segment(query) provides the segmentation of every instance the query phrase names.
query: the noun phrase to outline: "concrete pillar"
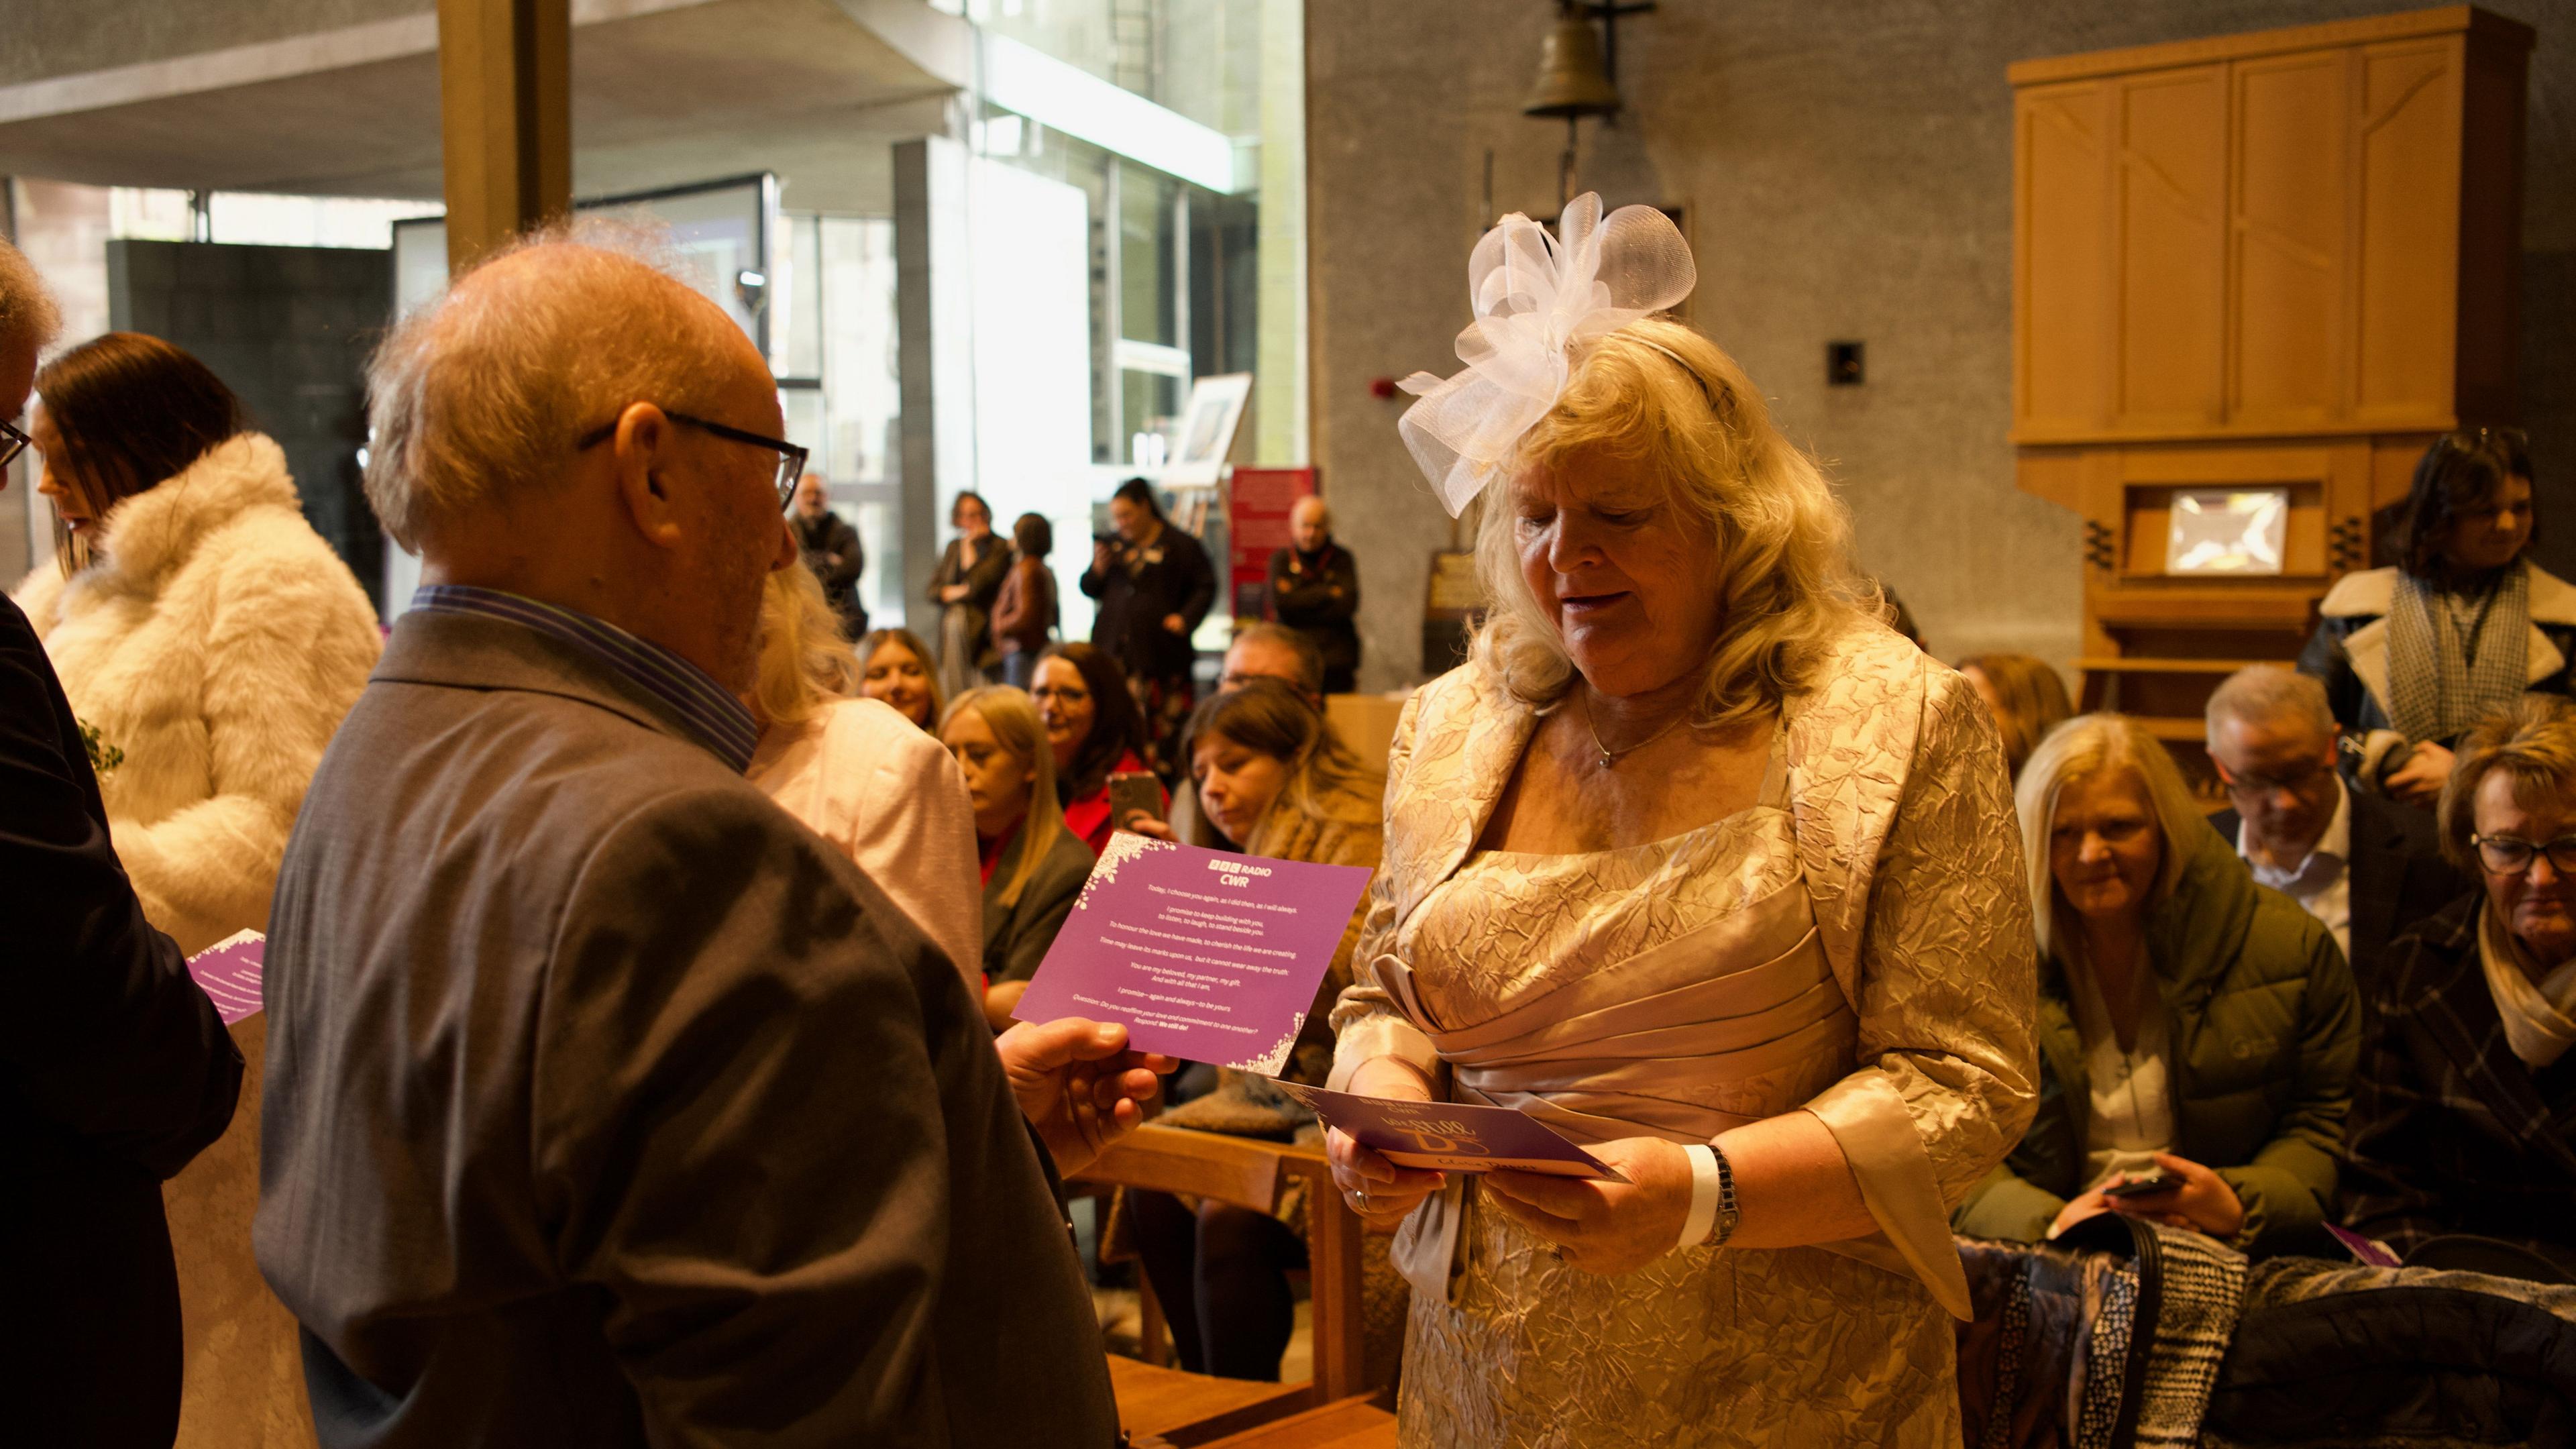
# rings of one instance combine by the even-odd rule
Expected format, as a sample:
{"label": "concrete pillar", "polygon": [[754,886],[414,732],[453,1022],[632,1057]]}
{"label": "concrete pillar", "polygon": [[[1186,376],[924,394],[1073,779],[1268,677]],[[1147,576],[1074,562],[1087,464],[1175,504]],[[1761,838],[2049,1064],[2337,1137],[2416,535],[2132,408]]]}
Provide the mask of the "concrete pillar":
{"label": "concrete pillar", "polygon": [[917,623],[931,617],[923,596],[940,557],[949,505],[957,493],[976,487],[971,253],[968,229],[968,155],[963,145],[945,137],[926,137],[893,147],[901,461],[899,488],[906,619]]}
{"label": "concrete pillar", "polygon": [[570,212],[572,177],[569,99],[570,0],[437,0],[447,252],[453,276],[510,237]]}

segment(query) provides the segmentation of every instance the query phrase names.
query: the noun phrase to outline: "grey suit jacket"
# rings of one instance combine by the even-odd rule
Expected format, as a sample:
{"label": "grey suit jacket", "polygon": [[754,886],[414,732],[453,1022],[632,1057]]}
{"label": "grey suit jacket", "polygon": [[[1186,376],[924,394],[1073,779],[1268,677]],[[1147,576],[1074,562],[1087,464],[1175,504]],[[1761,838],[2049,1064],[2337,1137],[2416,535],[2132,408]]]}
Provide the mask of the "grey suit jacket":
{"label": "grey suit jacket", "polygon": [[401,620],[366,692],[330,746],[305,802],[279,878],[266,965],[269,1054],[257,1251],[263,1274],[300,1321],[317,1428],[324,1445],[1110,1445],[1117,1422],[1091,1305],[1045,1175],[962,977],[854,866],[694,742],[657,702],[578,651],[505,621],[416,611]]}

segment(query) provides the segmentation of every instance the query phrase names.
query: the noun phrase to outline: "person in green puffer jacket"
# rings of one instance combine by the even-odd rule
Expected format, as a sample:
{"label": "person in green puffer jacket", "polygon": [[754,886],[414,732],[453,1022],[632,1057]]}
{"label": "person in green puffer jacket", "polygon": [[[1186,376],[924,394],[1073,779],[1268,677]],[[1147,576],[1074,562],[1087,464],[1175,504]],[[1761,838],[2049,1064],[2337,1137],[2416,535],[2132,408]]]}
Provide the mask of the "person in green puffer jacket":
{"label": "person in green puffer jacket", "polygon": [[[2348,968],[2326,927],[2287,896],[2263,887],[2200,812],[2164,747],[2130,718],[2094,713],[2059,726],[2034,752],[2017,785],[2042,957],[2037,1008],[2043,1075],[2037,1116],[2017,1149],[1970,1192],[1954,1214],[1955,1229],[1970,1236],[2037,1241],[2103,1209],[2200,1229],[2255,1254],[2330,1249],[2321,1229],[2332,1201],[2359,1035],[2358,1000]],[[2161,1175],[2175,1186],[2138,1196],[2105,1196],[2105,1187]]]}

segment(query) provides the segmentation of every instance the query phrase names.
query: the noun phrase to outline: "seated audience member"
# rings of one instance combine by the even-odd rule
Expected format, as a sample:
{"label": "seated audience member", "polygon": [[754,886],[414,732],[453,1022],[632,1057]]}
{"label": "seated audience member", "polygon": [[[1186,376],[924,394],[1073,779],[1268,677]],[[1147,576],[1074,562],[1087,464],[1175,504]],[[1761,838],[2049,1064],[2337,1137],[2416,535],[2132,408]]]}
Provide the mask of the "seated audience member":
{"label": "seated audience member", "polygon": [[[245,1066],[213,1004],[191,978],[177,944],[151,924],[118,860],[87,744],[33,627],[15,605],[0,597],[0,931],[5,931],[11,1029],[0,1040],[0,1266],[15,1327],[0,1365],[13,1442],[104,1449],[167,1449],[179,1429],[183,1364],[179,1290],[161,1185],[223,1135],[233,1116]],[[0,468],[27,443],[14,426],[36,372],[38,350],[59,330],[59,312],[26,258],[0,241]]]}
{"label": "seated audience member", "polygon": [[[1277,680],[1256,677],[1197,706],[1189,729],[1191,767],[1209,820],[1224,836],[1205,842],[1265,858],[1376,868],[1382,851],[1382,778],[1366,775],[1295,689]],[[1228,1377],[1276,1381],[1292,1327],[1293,1299],[1284,1273],[1306,1262],[1303,1194],[1273,1216],[1210,1201],[1192,1208],[1165,1194],[1132,1193],[1136,1245],[1167,1315],[1183,1367]],[[1261,1076],[1227,1069],[1214,1091],[1168,1110],[1161,1122],[1247,1136],[1320,1142],[1322,1133],[1309,1112]],[[1354,912],[1284,1078],[1320,1087],[1329,1074],[1333,1049],[1329,1010],[1349,981],[1363,908]],[[1392,1338],[1401,1320],[1402,1286],[1391,1272],[1370,1275],[1372,1338]],[[1163,826],[1147,821],[1148,833],[1165,834]]]}
{"label": "seated audience member", "polygon": [[2009,772],[2016,781],[2031,752],[2050,731],[2074,714],[2059,673],[2044,661],[2024,654],[1998,653],[1964,657],[1956,666],[1976,691],[1997,724],[2003,743]]}
{"label": "seated audience member", "polygon": [[861,663],[860,695],[883,702],[919,729],[934,736],[945,700],[930,652],[918,637],[905,628],[893,627],[872,631],[860,640],[853,653]]}
{"label": "seated audience member", "polygon": [[842,851],[951,959],[968,982],[980,986],[973,811],[956,763],[944,748],[882,701],[855,697],[860,669],[818,580],[802,564],[772,572],[764,589],[756,682],[748,700],[761,731],[746,778],[790,814]]}
{"label": "seated audience member", "polygon": [[324,746],[365,685],[382,646],[375,611],[356,578],[307,521],[281,448],[244,425],[236,395],[198,359],[158,338],[117,331],[64,351],[40,372],[30,434],[44,461],[41,488],[68,527],[55,561],[38,566],[16,597],[44,641],[76,716],[123,759],[99,781],[119,857],[150,919],[191,954],[245,929],[264,929],[286,839]]}
{"label": "seated audience member", "polygon": [[986,1014],[996,1030],[1008,1029],[1022,993],[1065,922],[1096,859],[1064,822],[1055,789],[1053,759],[1037,709],[1023,692],[1005,685],[975,688],[951,703],[943,719],[942,738],[962,772],[971,803],[981,873],[983,938],[980,960]]}
{"label": "seated audience member", "polygon": [[[1218,693],[1230,692],[1260,678],[1288,683],[1314,711],[1324,710],[1324,656],[1306,635],[1276,624],[1256,623],[1237,632],[1223,658],[1218,683]],[[1204,843],[1208,828],[1202,818],[1194,781],[1186,775],[1172,788],[1168,821],[1175,839]]]}
{"label": "seated audience member", "polygon": [[791,1444],[1112,1445],[1121,1435],[1089,1299],[1049,1174],[1083,1167],[1152,1100],[1157,1059],[1122,1057],[1123,1030],[1069,1019],[993,1037],[953,964],[859,868],[748,784],[763,579],[796,559],[783,514],[794,458],[765,359],[724,313],[672,276],[601,246],[543,236],[487,258],[397,325],[370,365],[369,497],[392,538],[421,552],[425,585],[323,761],[287,852],[266,964],[269,1053],[258,1259],[298,1321],[315,1424],[324,1447]]}
{"label": "seated audience member", "polygon": [[1045,562],[1053,547],[1052,525],[1041,514],[1023,513],[1013,525],[1014,558],[995,599],[989,626],[1000,661],[1001,682],[1025,691],[1032,682],[1037,659],[1051,641],[1060,613],[1055,577]]}
{"label": "seated audience member", "polygon": [[[1145,772],[1145,723],[1116,661],[1095,645],[1075,642],[1051,646],[1040,656],[1030,693],[1045,725],[1067,824],[1096,857],[1105,846],[1114,829],[1131,822],[1111,820],[1110,776]],[[1169,812],[1169,796],[1156,787],[1163,814]]]}
{"label": "seated audience member", "polygon": [[1314,648],[1319,666],[1319,693],[1348,693],[1354,688],[1361,647],[1354,621],[1361,593],[1355,558],[1332,537],[1330,511],[1320,497],[1309,495],[1295,503],[1290,516],[1291,544],[1273,551],[1267,566],[1267,612],[1272,620],[1295,633]]}
{"label": "seated audience member", "polygon": [[[2205,822],[2165,747],[2130,718],[2092,713],[2059,726],[2034,752],[2016,789],[2042,957],[2038,1015],[2043,1075],[2037,1118],[2006,1162],[1970,1193],[1955,1217],[1960,1232],[2033,1241],[2107,1209],[2187,1226],[2262,1254],[2308,1247],[2331,1204],[2359,1026],[2350,974],[2324,925],[2284,896],[2256,884],[2244,863]],[[2174,1185],[2144,1196],[2105,1197],[2106,1186],[2161,1174]]]}
{"label": "seated audience member", "polygon": [[2576,1282],[2576,1055],[2576,834],[2576,722],[2527,709],[2489,721],[2466,736],[2440,811],[2442,843],[2482,886],[2398,940],[2379,973],[2370,1039],[2357,1078],[2345,1182],[2345,1224],[2407,1256],[2439,1235],[2467,1234],[2510,1243],[2556,1262],[2563,1276]]}
{"label": "seated audience member", "polygon": [[2431,814],[2401,803],[2346,788],[2337,770],[2336,726],[2320,683],[2283,666],[2259,665],[2232,674],[2212,695],[2205,708],[2207,751],[2235,807],[2212,817],[2212,825],[2246,860],[2259,883],[2287,894],[2326,926],[2347,958],[2365,1011],[2380,964],[2393,937],[2462,896],[2470,883],[2442,858]]}
{"label": "seated audience member", "polygon": [[2319,621],[2297,667],[2323,681],[2334,716],[2358,746],[2349,771],[2357,785],[2427,808],[2434,806],[2452,769],[2451,746],[2469,728],[2511,707],[2526,691],[2565,697],[2576,682],[2576,588],[2533,564],[2527,555],[2536,531],[2534,464],[2520,429],[2476,428],[2437,438],[2418,462],[2407,501],[2399,564],[2343,575],[2319,604]]}

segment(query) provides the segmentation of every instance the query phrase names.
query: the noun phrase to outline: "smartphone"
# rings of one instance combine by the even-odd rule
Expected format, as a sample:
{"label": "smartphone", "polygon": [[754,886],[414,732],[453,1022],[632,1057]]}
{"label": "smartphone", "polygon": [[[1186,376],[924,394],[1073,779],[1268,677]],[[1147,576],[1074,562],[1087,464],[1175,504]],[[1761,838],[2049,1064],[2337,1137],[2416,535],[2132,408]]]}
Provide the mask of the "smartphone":
{"label": "smartphone", "polygon": [[1116,772],[1107,778],[1111,821],[1114,828],[1125,828],[1132,815],[1139,812],[1158,820],[1162,819],[1166,809],[1158,779],[1150,772]]}
{"label": "smartphone", "polygon": [[2133,1179],[2102,1188],[2103,1195],[2108,1198],[2132,1198],[2156,1195],[2183,1185],[2183,1180],[2176,1176],[2160,1172],[2148,1177]]}

